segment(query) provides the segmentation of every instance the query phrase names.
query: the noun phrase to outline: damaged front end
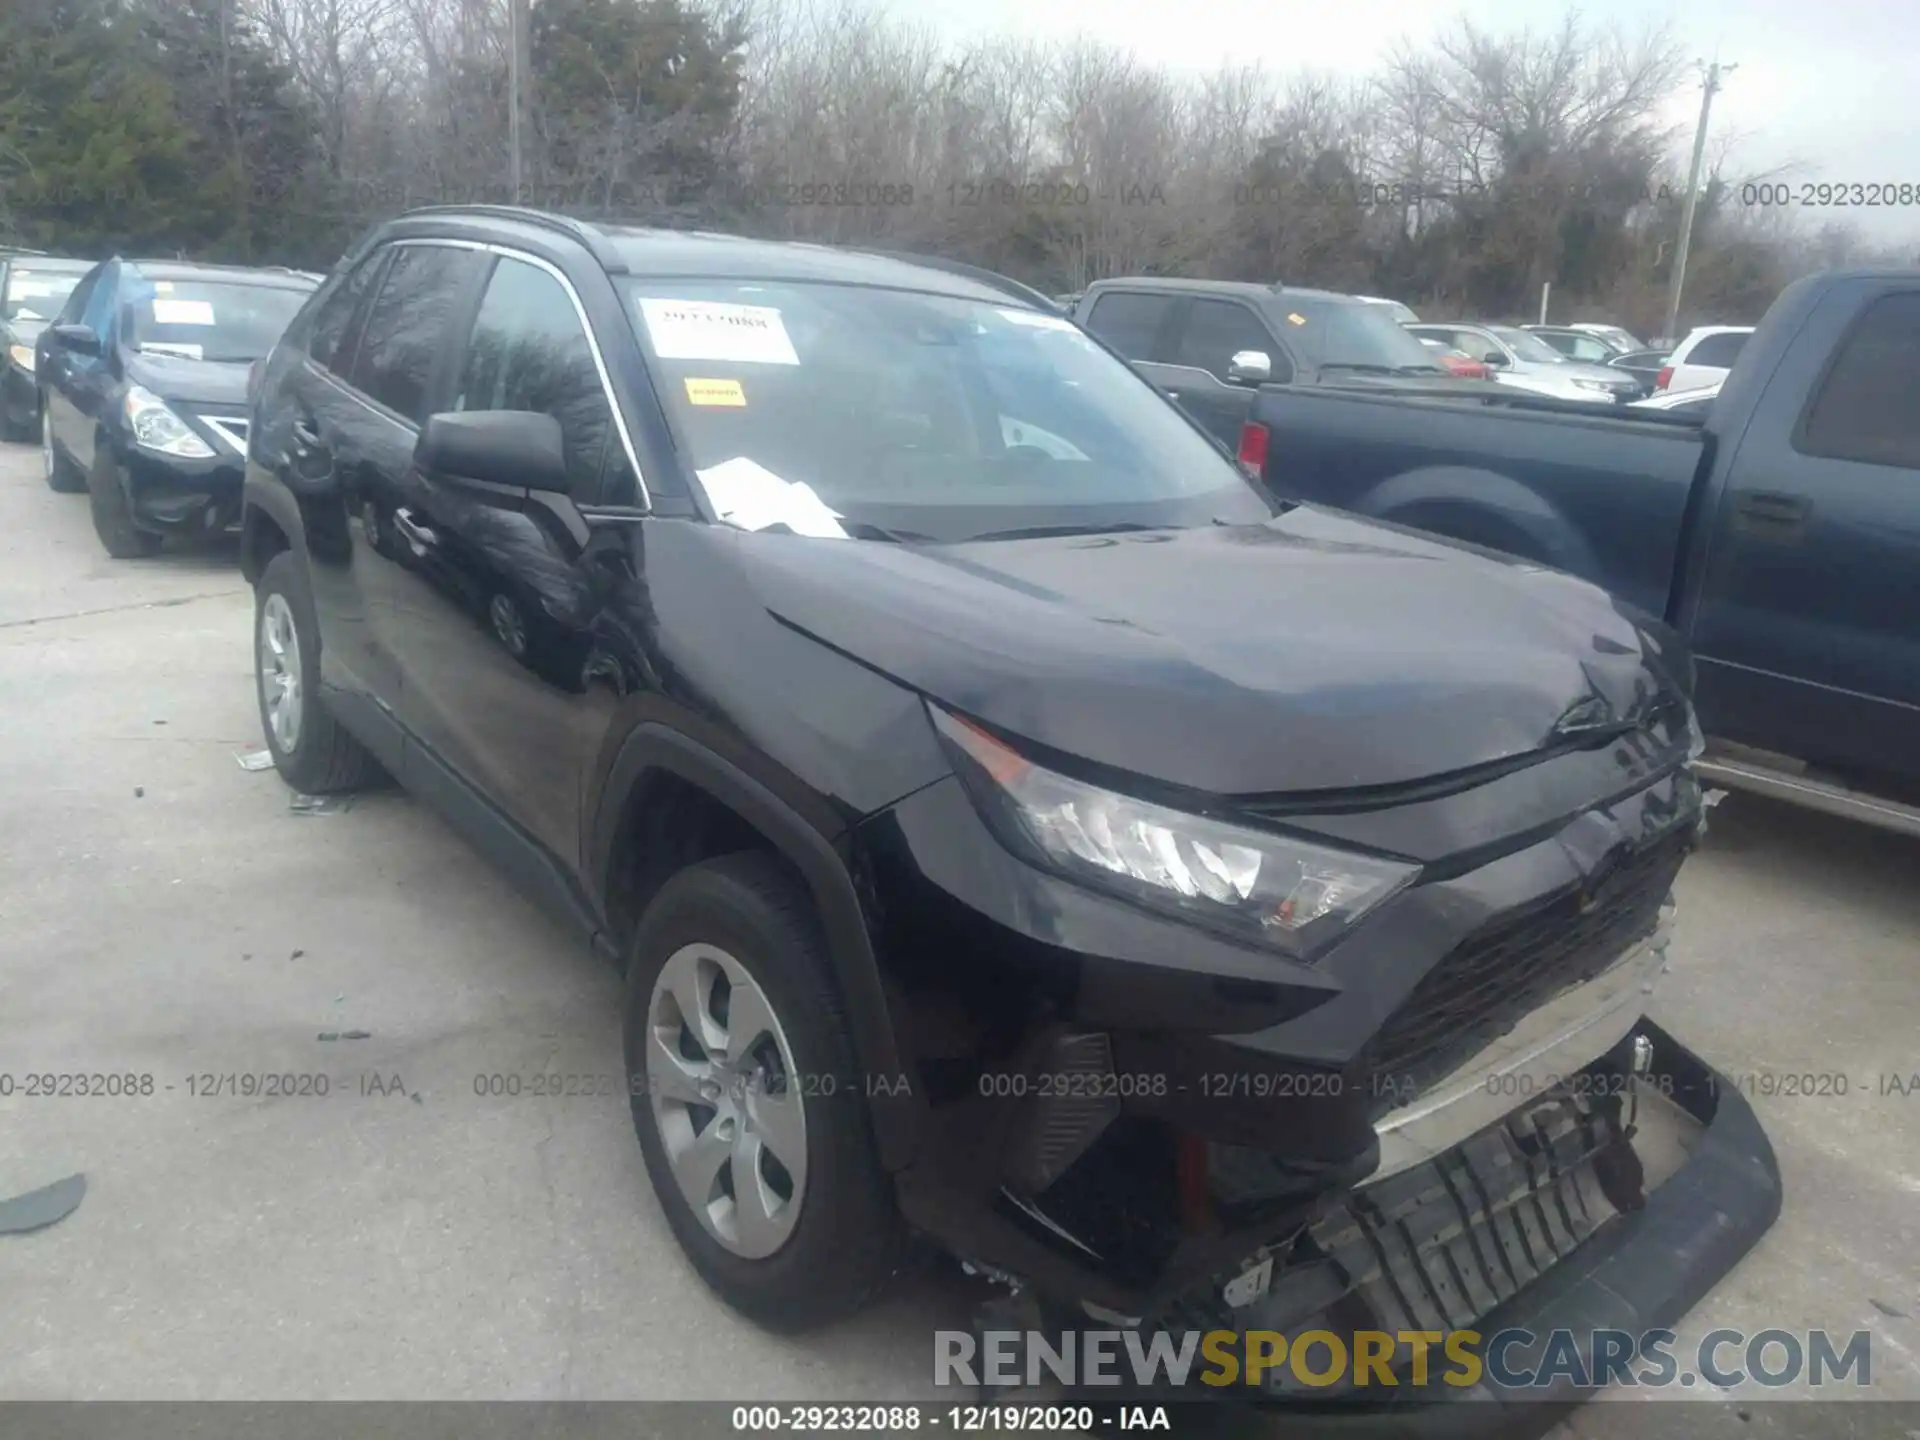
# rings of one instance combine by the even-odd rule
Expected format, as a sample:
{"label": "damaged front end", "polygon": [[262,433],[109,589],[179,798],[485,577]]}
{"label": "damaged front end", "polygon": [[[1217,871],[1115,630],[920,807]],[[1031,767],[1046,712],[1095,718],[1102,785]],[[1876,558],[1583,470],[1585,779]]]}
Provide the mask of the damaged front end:
{"label": "damaged front end", "polygon": [[[1244,804],[1225,817],[1417,863],[1420,875],[1321,952],[1258,954],[1232,938],[1130,905],[1021,860],[957,779],[927,787],[862,828],[859,849],[894,1006],[924,1098],[920,1143],[896,1183],[908,1219],[1010,1290],[995,1327],[1046,1329],[1069,1323],[1189,1330],[1450,1330],[1481,1326],[1565,1292],[1664,1205],[1692,1207],[1633,1243],[1646,1295],[1606,1290],[1643,1328],[1677,1318],[1770,1224],[1779,1204],[1771,1151],[1738,1098],[1721,1091],[1707,1067],[1644,1019],[1649,992],[1669,965],[1673,882],[1703,826],[1679,717],[1671,734],[1620,736],[1468,784],[1280,817]],[[1718,1169],[1701,1159],[1730,1144],[1740,1153]],[[1276,1370],[1271,1398],[1290,1398]]]}

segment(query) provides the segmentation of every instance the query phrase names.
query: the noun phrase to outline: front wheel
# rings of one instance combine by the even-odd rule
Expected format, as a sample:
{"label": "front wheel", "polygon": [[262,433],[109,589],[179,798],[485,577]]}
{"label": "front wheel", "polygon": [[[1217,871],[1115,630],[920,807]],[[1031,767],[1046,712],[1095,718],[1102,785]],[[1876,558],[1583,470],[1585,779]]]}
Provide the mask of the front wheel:
{"label": "front wheel", "polygon": [[107,446],[101,445],[96,448],[95,462],[87,480],[92,521],[98,537],[109,555],[117,559],[145,558],[156,554],[161,547],[161,536],[138,527],[133,515],[129,498],[119,478],[118,469]]}
{"label": "front wheel", "polygon": [[773,855],[747,852],[698,863],[669,880],[649,906],[637,930],[626,981],[625,1050],[632,1116],[652,1185],[681,1246],[708,1285],[737,1310],[774,1329],[795,1330],[826,1323],[863,1307],[901,1266],[907,1244],[889,1180],[879,1164],[854,1049],[809,894]]}
{"label": "front wheel", "polygon": [[358,789],[376,777],[379,768],[371,753],[324,708],[319,692],[319,638],[310,592],[297,556],[284,550],[268,564],[256,586],[255,652],[258,701],[265,740],[277,770],[293,789],[310,795]]}

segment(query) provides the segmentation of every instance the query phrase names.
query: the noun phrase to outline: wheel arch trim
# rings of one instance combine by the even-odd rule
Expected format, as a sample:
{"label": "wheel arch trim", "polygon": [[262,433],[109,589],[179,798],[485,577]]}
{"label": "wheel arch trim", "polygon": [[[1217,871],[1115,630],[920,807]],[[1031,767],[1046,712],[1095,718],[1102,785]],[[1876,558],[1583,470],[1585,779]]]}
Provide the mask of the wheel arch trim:
{"label": "wheel arch trim", "polygon": [[[611,893],[614,848],[628,802],[650,772],[663,771],[706,792],[764,835],[799,874],[811,894],[824,931],[830,959],[851,1026],[857,1059],[866,1076],[901,1077],[905,1072],[873,945],[848,865],[830,839],[770,789],[730,761],[668,724],[647,720],[626,737],[609,770],[593,822],[589,868],[599,897]],[[910,1098],[886,1084],[865,1086],[881,1163],[891,1172],[905,1167],[912,1155],[915,1127]]]}

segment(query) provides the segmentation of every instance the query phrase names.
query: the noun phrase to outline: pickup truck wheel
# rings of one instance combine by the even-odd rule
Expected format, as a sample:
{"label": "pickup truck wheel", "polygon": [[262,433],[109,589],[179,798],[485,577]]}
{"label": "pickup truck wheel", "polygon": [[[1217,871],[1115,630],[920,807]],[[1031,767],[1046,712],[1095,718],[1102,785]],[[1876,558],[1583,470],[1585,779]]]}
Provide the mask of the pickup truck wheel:
{"label": "pickup truck wheel", "polygon": [[683,1249],[706,1283],[734,1308],[771,1328],[798,1331],[861,1309],[899,1269],[907,1255],[905,1230],[875,1149],[855,1052],[809,895],[772,855],[745,852],[695,864],[666,883],[637,928],[626,981],[625,1050],[633,1122],[654,1190]]}
{"label": "pickup truck wheel", "polygon": [[61,453],[52,435],[50,420],[44,402],[40,408],[40,425],[43,474],[48,488],[59,493],[79,493],[86,488],[83,478],[72,461]]}
{"label": "pickup truck wheel", "polygon": [[284,550],[269,562],[256,587],[255,652],[258,702],[265,739],[277,770],[290,787],[308,795],[359,789],[378,775],[378,766],[370,752],[326,711],[319,696],[319,634],[305,574],[293,552]]}
{"label": "pickup truck wheel", "polygon": [[118,470],[108,449],[104,445],[97,447],[94,464],[87,478],[91,517],[97,535],[109,555],[118,560],[150,557],[160,551],[162,540],[158,534],[140,528],[135,522],[127,494],[119,479]]}

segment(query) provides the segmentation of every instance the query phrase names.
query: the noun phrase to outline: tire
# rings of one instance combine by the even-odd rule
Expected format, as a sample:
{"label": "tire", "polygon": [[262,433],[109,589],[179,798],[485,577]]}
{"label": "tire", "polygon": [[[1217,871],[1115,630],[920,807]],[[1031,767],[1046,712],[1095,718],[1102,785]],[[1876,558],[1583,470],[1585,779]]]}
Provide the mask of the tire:
{"label": "tire", "polygon": [[[733,1308],[773,1330],[794,1331],[829,1323],[865,1307],[904,1264],[910,1250],[889,1179],[879,1164],[856,1054],[809,894],[775,857],[761,852],[744,852],[695,864],[666,882],[637,926],[626,979],[625,1046],[632,1118],[654,1190],[681,1246],[704,1281]],[[670,1153],[688,1153],[693,1112],[673,1097],[679,1082],[660,1083],[660,1051],[648,1058],[667,985],[655,983],[712,962],[710,951],[736,964],[758,988],[768,1016],[760,1051],[782,1055],[787,1081],[783,1103],[799,1106],[801,1142],[793,1148],[792,1127],[760,1129],[805,1156],[801,1176],[760,1163],[753,1175],[789,1178],[784,1237],[767,1253],[765,1223],[757,1236],[736,1221],[731,1242],[714,1220],[697,1213],[676,1175]],[[715,1184],[750,1182],[724,1127],[729,1112],[716,1108],[698,1136],[728,1156],[715,1164]],[[736,1135],[753,1132],[754,1111],[781,1097],[764,1073],[733,1111]],[[737,986],[728,994],[727,1022],[755,998]]]}
{"label": "tire", "polygon": [[158,534],[140,528],[135,522],[128,497],[119,480],[118,469],[106,445],[96,446],[95,461],[87,481],[93,527],[110,557],[117,559],[147,558],[159,552],[162,541]]}
{"label": "tire", "polygon": [[[284,550],[270,561],[255,587],[254,655],[257,699],[265,742],[280,775],[294,790],[308,794],[325,794],[362,788],[381,774],[373,755],[326,711],[319,694],[319,634],[307,578],[297,555]],[[292,675],[293,723],[277,723],[270,696],[288,691],[283,675]]]}
{"label": "tire", "polygon": [[58,493],[79,493],[86,489],[84,479],[72,460],[61,452],[51,433],[50,420],[43,400],[40,406],[40,422],[44,480],[49,488]]}

